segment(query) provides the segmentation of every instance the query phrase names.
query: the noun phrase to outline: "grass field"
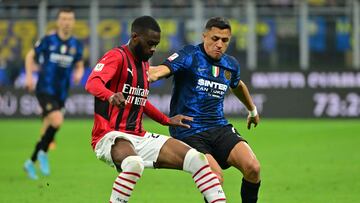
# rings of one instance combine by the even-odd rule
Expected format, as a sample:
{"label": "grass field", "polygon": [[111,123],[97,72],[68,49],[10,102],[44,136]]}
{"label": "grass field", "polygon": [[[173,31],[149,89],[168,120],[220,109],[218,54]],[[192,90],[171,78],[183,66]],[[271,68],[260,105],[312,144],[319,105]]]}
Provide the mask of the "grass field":
{"label": "grass field", "polygon": [[[262,165],[262,184],[259,203],[360,203],[360,120],[276,120],[264,119],[256,129],[248,131],[245,127],[245,119],[240,120],[232,120],[232,122],[250,143]],[[23,163],[30,155],[39,136],[40,120],[0,120],[0,203],[43,203],[47,202],[56,203],[93,203],[108,202],[113,181],[117,175],[116,171],[95,158],[89,143],[92,124],[92,120],[66,120],[57,137],[57,149],[50,152],[51,176],[47,177],[42,177],[37,181],[29,180],[22,169]],[[202,199],[189,174],[181,171],[147,169],[136,187],[130,202],[135,203],[202,203]],[[242,175],[234,169],[230,169],[225,172],[225,183],[224,187],[229,203],[240,202],[239,191]],[[167,134],[167,127],[160,127],[151,121],[145,121],[146,130]]]}

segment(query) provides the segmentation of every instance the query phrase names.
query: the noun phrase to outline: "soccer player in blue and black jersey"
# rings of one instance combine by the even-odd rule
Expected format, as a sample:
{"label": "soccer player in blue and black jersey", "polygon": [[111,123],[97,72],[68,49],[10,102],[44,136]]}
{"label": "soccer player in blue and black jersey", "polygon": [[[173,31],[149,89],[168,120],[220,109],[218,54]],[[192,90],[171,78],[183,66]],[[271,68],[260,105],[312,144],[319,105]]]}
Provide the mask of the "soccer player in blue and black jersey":
{"label": "soccer player in blue and black jersey", "polygon": [[199,44],[195,46],[189,45],[180,50],[168,57],[162,65],[152,67],[149,72],[151,81],[155,81],[159,79],[173,75],[173,90],[170,108],[170,116],[181,114],[193,117],[193,121],[189,124],[192,128],[174,128],[170,127],[170,132],[172,136],[183,141],[206,155],[212,169],[222,181],[222,169],[226,169],[232,166],[241,171],[243,175],[241,190],[242,203],[253,203],[257,202],[260,183],[260,164],[252,150],[248,144],[240,135],[236,129],[225,119],[223,109],[225,94],[229,87],[239,100],[245,105],[249,112],[247,124],[249,130],[252,124],[257,125],[259,121],[259,116],[246,85],[240,79],[240,67],[238,61],[232,56],[225,54],[231,38],[231,26],[227,19],[220,17],[213,17],[207,21],[203,35],[203,43]]}
{"label": "soccer player in blue and black jersey", "polygon": [[[50,174],[47,152],[50,144],[54,139],[56,133],[62,124],[64,119],[63,110],[66,99],[68,95],[69,86],[72,78],[75,84],[80,82],[84,72],[84,64],[82,59],[83,51],[83,44],[72,35],[72,31],[75,24],[75,14],[73,10],[66,8],[59,11],[57,17],[57,31],[46,36],[36,43],[34,49],[30,50],[27,55],[25,60],[26,76],[26,88],[30,91],[35,90],[37,98],[42,109],[43,122],[41,139],[37,143],[30,159],[25,162],[24,168],[28,175],[32,179],[38,179],[34,164],[38,159],[40,170],[44,176]],[[35,88],[34,82],[32,76],[32,72],[36,70],[37,68],[39,72],[39,78]]]}

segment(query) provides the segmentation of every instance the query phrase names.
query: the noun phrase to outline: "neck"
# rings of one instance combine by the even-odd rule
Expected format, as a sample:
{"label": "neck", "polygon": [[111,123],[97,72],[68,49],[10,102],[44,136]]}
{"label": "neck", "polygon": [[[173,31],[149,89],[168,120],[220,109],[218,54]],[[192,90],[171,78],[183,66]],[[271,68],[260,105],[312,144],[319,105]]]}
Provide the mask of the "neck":
{"label": "neck", "polygon": [[133,56],[135,56],[136,58],[135,47],[131,40],[127,43],[127,45],[128,47]]}
{"label": "neck", "polygon": [[71,37],[71,33],[67,33],[59,31],[57,33],[60,38],[60,39],[65,40],[69,39]]}

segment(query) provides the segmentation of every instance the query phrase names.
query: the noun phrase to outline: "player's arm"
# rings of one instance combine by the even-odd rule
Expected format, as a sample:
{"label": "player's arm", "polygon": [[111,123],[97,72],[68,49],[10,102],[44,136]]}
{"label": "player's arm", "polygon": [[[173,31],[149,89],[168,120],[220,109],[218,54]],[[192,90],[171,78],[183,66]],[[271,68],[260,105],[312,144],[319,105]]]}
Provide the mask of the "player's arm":
{"label": "player's arm", "polygon": [[32,49],[26,54],[25,61],[25,69],[26,73],[25,84],[25,88],[29,91],[33,91],[35,88],[35,86],[32,75],[33,71],[37,70],[38,69],[37,64],[35,60],[35,51],[36,50]]}
{"label": "player's arm", "polygon": [[110,51],[104,55],[100,61],[96,64],[91,73],[86,83],[85,88],[89,93],[100,99],[104,101],[108,101],[112,104],[119,106],[122,101],[121,96],[123,97],[121,93],[116,94],[105,86],[114,76],[118,67],[119,62],[121,62],[122,58],[121,54],[114,51]]}
{"label": "player's arm", "polygon": [[175,116],[170,118],[161,112],[154,106],[148,101],[147,101],[145,105],[144,112],[147,115],[152,119],[159,123],[163,125],[170,126],[179,127],[190,128],[190,125],[182,123],[184,122],[182,121],[192,121],[193,119],[194,118],[190,117],[179,114]]}
{"label": "player's arm", "polygon": [[169,67],[165,65],[160,65],[156,66],[150,66],[149,71],[149,78],[150,82],[154,82],[165,77],[169,76],[171,73],[171,71]]}
{"label": "player's arm", "polygon": [[249,114],[247,120],[247,128],[250,129],[252,122],[254,125],[254,127],[256,127],[260,119],[258,114],[257,111],[255,104],[254,104],[248,89],[244,82],[240,80],[237,87],[235,88],[231,88],[231,90],[235,95],[246,107],[249,112]]}
{"label": "player's arm", "polygon": [[80,82],[83,76],[84,72],[84,61],[82,60],[75,62],[75,66],[73,74],[73,80],[76,85],[78,85]]}

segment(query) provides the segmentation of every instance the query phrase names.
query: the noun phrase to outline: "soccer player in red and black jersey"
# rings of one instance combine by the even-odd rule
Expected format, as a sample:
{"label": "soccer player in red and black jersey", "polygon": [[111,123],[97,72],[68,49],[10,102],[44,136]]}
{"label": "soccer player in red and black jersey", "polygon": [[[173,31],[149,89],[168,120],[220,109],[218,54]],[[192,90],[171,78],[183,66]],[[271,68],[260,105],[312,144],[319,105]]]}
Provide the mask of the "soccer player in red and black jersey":
{"label": "soccer player in red and black jersey", "polygon": [[86,83],[86,90],[95,96],[95,108],[94,125],[92,133],[92,145],[96,155],[99,159],[116,168],[120,173],[114,182],[110,199],[112,203],[119,202],[124,203],[128,202],[132,192],[145,167],[178,169],[191,173],[196,185],[207,200],[212,203],[226,202],[225,194],[217,177],[211,170],[205,156],[194,149],[175,139],[166,136],[148,132],[143,129],[142,122],[143,112],[154,120],[164,125],[189,128],[190,126],[181,121],[192,121],[191,117],[179,115],[169,118],[153,106],[147,99],[149,92],[148,70],[149,66],[148,60],[153,54],[160,41],[160,28],[156,20],[149,16],[143,16],[134,20],[131,27],[131,38],[128,44],[109,50],[98,62]]}

